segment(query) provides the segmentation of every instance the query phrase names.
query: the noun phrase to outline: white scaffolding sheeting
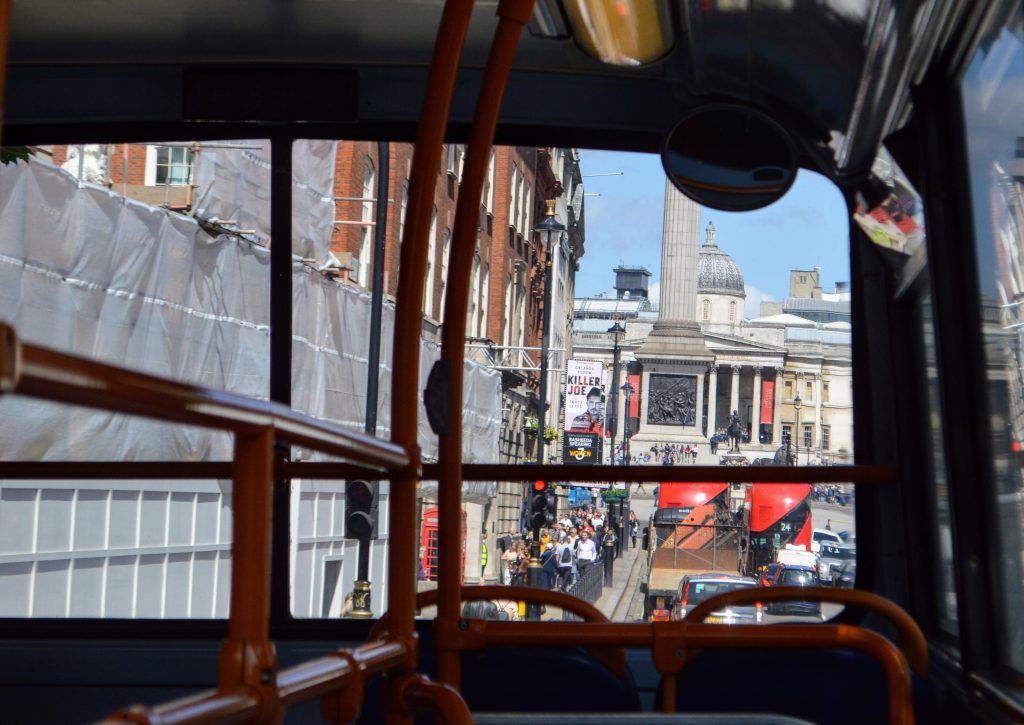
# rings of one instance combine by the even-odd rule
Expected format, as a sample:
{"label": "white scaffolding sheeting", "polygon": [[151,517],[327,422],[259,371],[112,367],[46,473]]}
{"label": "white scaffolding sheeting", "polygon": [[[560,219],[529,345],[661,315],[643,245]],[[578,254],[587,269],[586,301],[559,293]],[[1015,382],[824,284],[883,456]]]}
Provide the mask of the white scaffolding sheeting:
{"label": "white scaffolding sheeting", "polygon": [[[190,218],[127,199],[105,188],[77,183],[68,173],[34,158],[30,162],[0,167],[0,319],[12,325],[23,340],[181,381],[266,399],[269,387],[269,251],[228,237],[211,238]],[[359,431],[364,426],[369,332],[370,296],[329,280],[296,261],[294,279],[293,408]],[[8,460],[227,460],[232,453],[227,435],[98,412],[65,408],[14,397],[0,398],[0,456]],[[492,461],[500,433],[500,373],[467,362],[464,390],[464,461]],[[383,322],[377,436],[390,437],[391,341],[394,309],[385,305]],[[426,458],[436,459],[437,439],[428,428],[421,400],[419,443]],[[419,389],[423,388],[438,348],[423,342]]]}
{"label": "white scaffolding sheeting", "polygon": [[[265,245],[270,241],[270,140],[246,140],[202,147],[195,160],[194,184],[197,203],[196,215],[200,218],[228,222],[233,229],[244,230]],[[299,257],[324,262],[327,258],[335,212],[333,194],[336,142],[324,140],[297,140],[292,147],[293,180],[292,187],[292,250]],[[260,149],[224,148],[233,143],[240,145],[261,145]]]}

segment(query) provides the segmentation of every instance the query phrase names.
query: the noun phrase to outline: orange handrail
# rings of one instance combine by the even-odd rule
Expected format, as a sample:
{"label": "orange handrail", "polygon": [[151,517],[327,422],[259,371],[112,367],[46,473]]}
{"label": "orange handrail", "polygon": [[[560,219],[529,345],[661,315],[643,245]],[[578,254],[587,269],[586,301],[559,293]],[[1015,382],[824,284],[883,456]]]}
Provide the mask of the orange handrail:
{"label": "orange handrail", "polygon": [[713,612],[728,605],[762,602],[813,600],[854,606],[874,612],[888,619],[896,628],[900,636],[900,648],[912,668],[920,675],[925,676],[928,671],[928,649],[924,634],[913,618],[897,605],[881,596],[861,590],[836,589],[823,587],[801,587],[786,586],[782,587],[747,588],[718,594],[700,603],[686,614],[685,621],[698,623]]}
{"label": "orange handrail", "polygon": [[652,651],[654,664],[667,686],[663,690],[665,710],[671,712],[674,706],[674,679],[668,677],[681,671],[691,650],[711,648],[781,648],[800,649],[829,648],[858,650],[876,658],[884,669],[888,686],[890,722],[894,725],[910,725],[914,718],[909,665],[898,648],[882,636],[856,626],[819,624],[741,625],[696,624],[685,622],[658,622],[647,624],[537,622],[502,622],[470,619],[465,621],[464,627],[451,635],[461,640],[457,645],[465,649],[487,646],[571,646],[585,642],[588,647],[649,647]]}
{"label": "orange handrail", "polygon": [[[463,480],[470,481],[531,481],[536,480],[561,481],[581,480],[599,482],[697,482],[731,480],[762,483],[791,483],[796,482],[823,483],[827,482],[869,484],[886,484],[895,482],[899,476],[896,466],[869,464],[830,466],[757,466],[732,468],[720,466],[693,465],[668,467],[664,466],[610,466],[606,465],[580,466],[553,464],[463,464],[462,469]],[[423,478],[435,481],[442,473],[441,464],[425,464],[423,468]],[[305,464],[313,467],[331,464]]]}
{"label": "orange handrail", "polygon": [[[409,643],[412,648],[409,659],[402,667],[406,673],[415,668],[414,603],[416,587],[416,485],[419,479],[421,457],[417,439],[418,396],[420,345],[428,234],[438,167],[457,72],[473,7],[473,0],[446,0],[435,44],[416,136],[410,176],[406,223],[400,251],[400,266],[393,337],[391,422],[393,441],[409,454],[409,466],[395,480],[391,491],[388,610],[394,615],[393,635]],[[394,711],[388,714],[390,722],[409,723],[407,714]]]}
{"label": "orange handrail", "polygon": [[188,725],[194,723],[208,723],[213,722],[230,723],[251,721],[259,711],[259,702],[243,687],[234,692],[210,691],[162,705],[149,708],[139,705],[129,707],[111,714],[101,721],[101,725],[113,725],[123,723],[132,723],[136,725]]}
{"label": "orange handrail", "polygon": [[[490,151],[507,80],[521,32],[529,21],[535,0],[501,0],[497,10],[499,21],[488,58],[474,116],[456,211],[445,300],[445,310],[449,320],[461,321],[466,318],[480,203],[490,158]],[[449,433],[439,436],[439,526],[442,531],[458,531],[461,519],[462,405],[463,368],[465,357],[465,328],[460,324],[445,324],[442,329],[442,362],[447,363],[450,374],[449,406],[451,417]],[[438,607],[438,627],[453,626],[459,615],[459,605],[461,545],[454,536],[442,536],[439,542],[440,573]],[[447,646],[446,637],[437,637],[438,679],[458,687],[460,679],[458,652]]]}

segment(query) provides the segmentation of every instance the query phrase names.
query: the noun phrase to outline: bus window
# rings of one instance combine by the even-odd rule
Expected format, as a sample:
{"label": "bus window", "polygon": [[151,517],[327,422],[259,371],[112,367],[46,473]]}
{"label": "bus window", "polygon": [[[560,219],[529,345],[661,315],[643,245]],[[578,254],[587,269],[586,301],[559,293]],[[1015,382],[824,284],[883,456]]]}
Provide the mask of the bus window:
{"label": "bus window", "polygon": [[1003,661],[1018,671],[1024,671],[1024,620],[1020,615],[1024,594],[1024,573],[1021,562],[1024,549],[1024,482],[1019,451],[1024,435],[1024,388],[1021,381],[1024,368],[1024,299],[1022,295],[1024,235],[1024,138],[1020,116],[1024,101],[1021,90],[1024,79],[1024,46],[1021,41],[1024,19],[1019,4],[1013,6],[980,45],[962,80],[963,111],[965,120],[978,275],[980,315],[986,360],[991,449],[994,460],[995,519],[992,523],[1000,555],[994,564],[999,580],[1002,606],[992,606],[998,614]]}

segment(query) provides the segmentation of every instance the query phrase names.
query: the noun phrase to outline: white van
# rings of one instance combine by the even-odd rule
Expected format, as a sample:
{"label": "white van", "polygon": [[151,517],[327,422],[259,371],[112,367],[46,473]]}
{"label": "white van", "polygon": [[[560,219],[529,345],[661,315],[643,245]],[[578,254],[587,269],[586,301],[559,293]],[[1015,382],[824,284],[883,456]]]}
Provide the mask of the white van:
{"label": "white van", "polygon": [[811,551],[815,553],[819,553],[821,543],[825,543],[838,545],[843,543],[842,539],[838,534],[826,529],[814,529],[812,533]]}

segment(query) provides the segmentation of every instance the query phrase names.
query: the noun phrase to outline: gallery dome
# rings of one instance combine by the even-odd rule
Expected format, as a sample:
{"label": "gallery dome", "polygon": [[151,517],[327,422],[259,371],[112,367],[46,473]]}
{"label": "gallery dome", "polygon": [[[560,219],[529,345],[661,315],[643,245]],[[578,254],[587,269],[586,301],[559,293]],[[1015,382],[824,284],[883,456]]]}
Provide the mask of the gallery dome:
{"label": "gallery dome", "polygon": [[742,273],[730,255],[718,248],[714,238],[715,230],[713,224],[709,222],[707,228],[707,236],[698,256],[698,269],[697,290],[698,294],[724,294],[745,297],[745,287]]}

